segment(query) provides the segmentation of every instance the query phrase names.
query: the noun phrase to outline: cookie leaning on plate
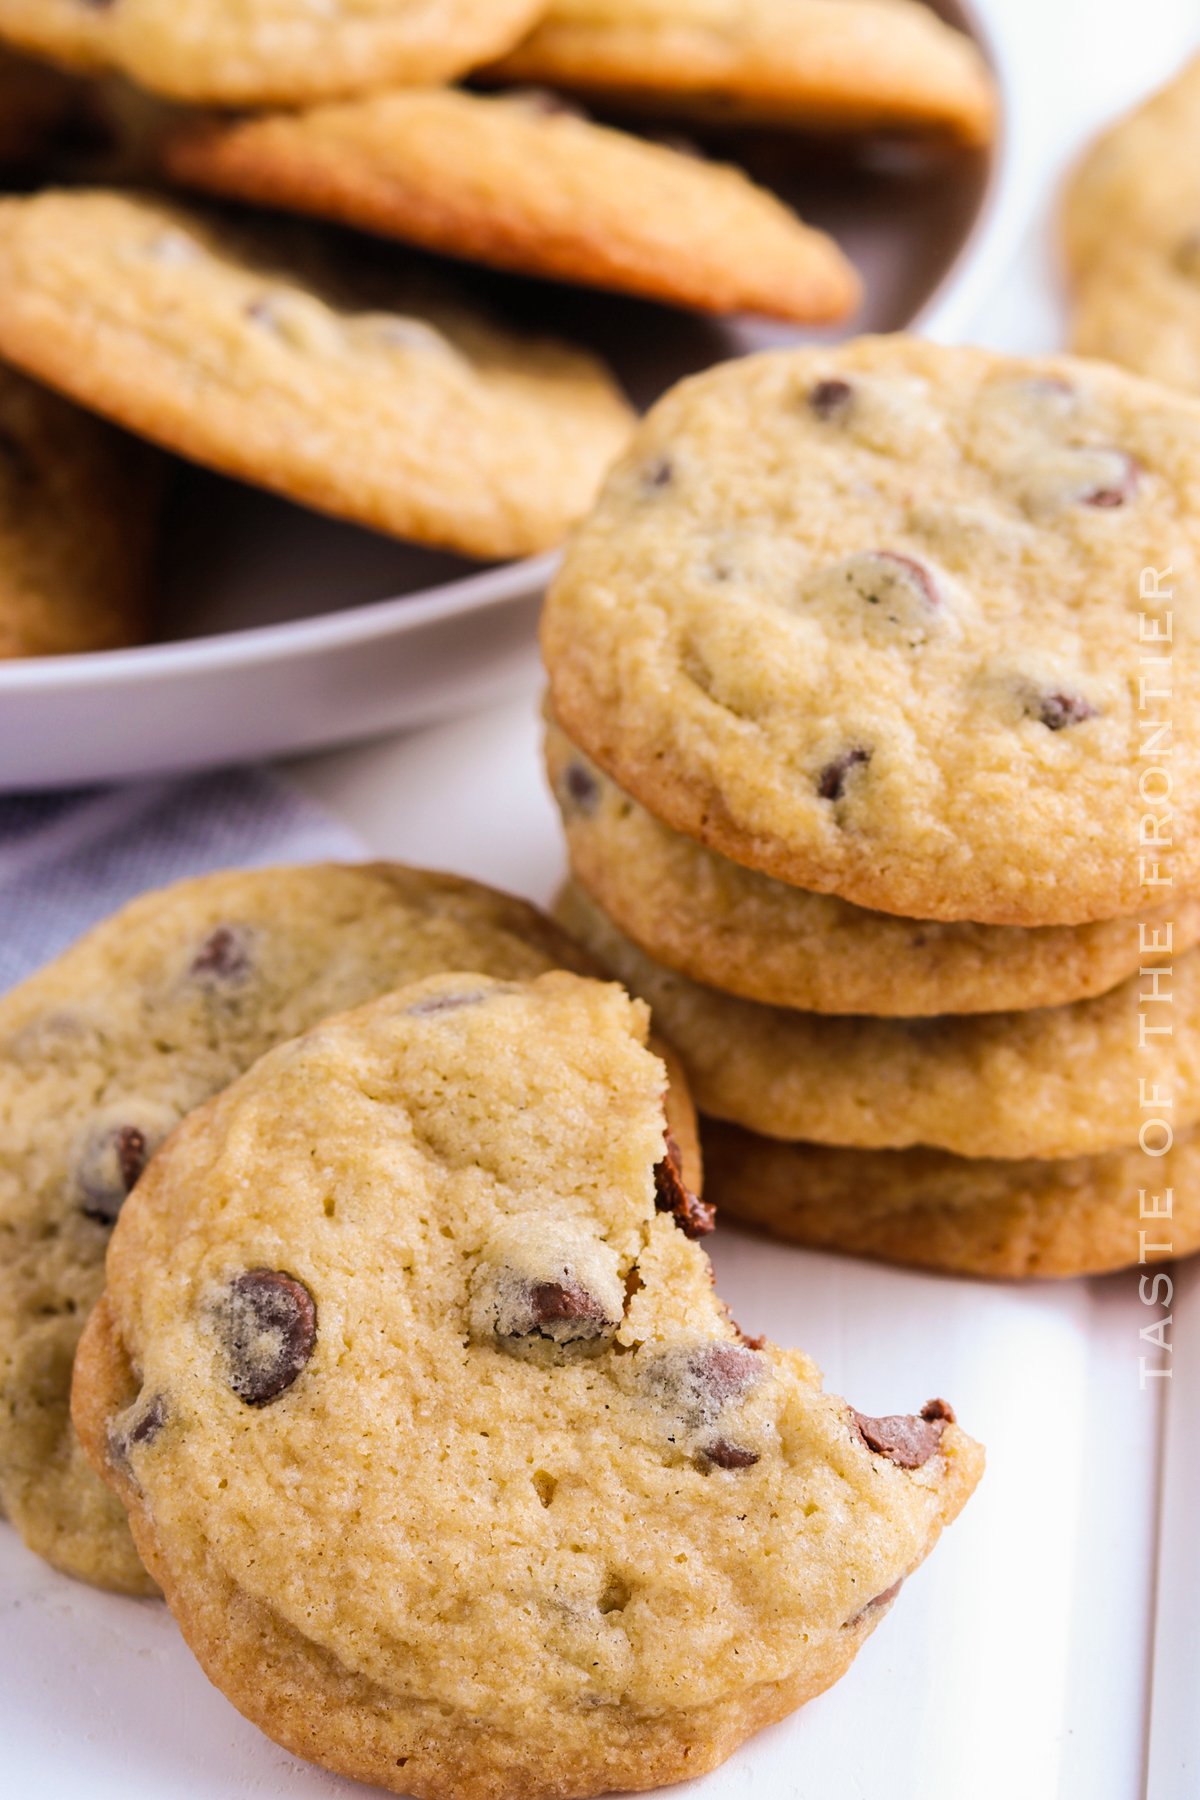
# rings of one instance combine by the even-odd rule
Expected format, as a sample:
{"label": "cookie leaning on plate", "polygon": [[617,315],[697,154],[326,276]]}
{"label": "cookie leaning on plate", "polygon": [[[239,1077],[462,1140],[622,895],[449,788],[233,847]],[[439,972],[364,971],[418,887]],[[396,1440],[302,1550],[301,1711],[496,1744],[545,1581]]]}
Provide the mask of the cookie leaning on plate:
{"label": "cookie leaning on plate", "polygon": [[336,265],[329,246],[299,227],[274,233],[265,225],[236,229],[160,202],[101,191],[60,191],[0,203],[0,354],[95,410],[184,455],[308,505],[384,531],[482,556],[511,556],[551,547],[591,501],[603,471],[628,438],[632,414],[601,364],[581,351],[504,330],[449,294],[421,287],[390,257],[375,267],[364,245],[348,278]]}
{"label": "cookie leaning on plate", "polygon": [[1062,231],[1072,283],[1072,346],[1081,353],[1105,357],[1180,388],[1200,391],[1200,60],[1198,56],[1167,86],[1101,136],[1084,157],[1068,185],[1062,210]]}
{"label": "cookie leaning on plate", "polygon": [[514,45],[541,10],[540,0],[328,0],[314,7],[310,0],[119,0],[0,0],[0,38],[71,66],[118,69],[144,88],[178,99],[228,105],[293,104],[393,84],[447,80]]}
{"label": "cookie leaning on plate", "polygon": [[983,1455],[936,1400],[914,1416],[869,1420],[826,1394],[805,1356],[742,1337],[713,1291],[709,1260],[655,1204],[665,1070],[644,1047],[647,1013],[614,986],[557,973],[517,985],[445,974],[390,995],[277,1050],[178,1131],[134,1191],[112,1238],[105,1293],[79,1349],[73,1406],[87,1452],[127,1505],[138,1544],[209,1677],[280,1744],[343,1773],[428,1800],[527,1800],[648,1786],[704,1772],[752,1732],[834,1681],[977,1482]]}
{"label": "cookie leaning on plate", "polygon": [[164,477],[163,463],[156,453],[8,368],[0,366],[0,659],[106,650],[140,641],[147,633],[155,528]]}
{"label": "cookie leaning on plate", "polygon": [[[1171,1095],[1171,1124],[1181,1133],[1200,1120],[1200,948],[1173,961],[1166,956],[1109,992],[1079,1003],[1018,1012],[909,1019],[819,1015],[747,1001],[701,985],[656,964],[625,937],[578,888],[567,888],[557,908],[559,918],[611,973],[652,1006],[656,1022],[678,1051],[701,1111],[773,1137],[865,1148],[939,1147],[965,1157],[1057,1158],[1115,1150],[1137,1143],[1146,1116],[1140,1079]],[[1142,1020],[1156,1028],[1152,1037],[1141,1032]]]}
{"label": "cookie leaning on plate", "polygon": [[507,80],[543,82],[703,117],[775,122],[819,130],[910,130],[943,133],[971,144],[987,142],[994,128],[996,104],[992,81],[975,44],[911,0],[743,0],[714,7],[709,0],[553,0],[544,19],[492,75]]}
{"label": "cookie leaning on plate", "polygon": [[[99,1291],[112,1225],[149,1156],[182,1116],[237,1075],[265,1050],[327,1015],[448,965],[516,978],[554,967],[588,968],[584,954],[535,909],[510,897],[456,878],[382,864],[358,867],[314,866],[208,876],[139,898],[0,1001],[0,1109],[7,1123],[0,1151],[0,1234],[7,1276],[0,1293],[0,1503],[31,1548],[70,1574],[127,1591],[150,1591],[120,1510],[86,1465],[69,1424],[68,1395],[75,1344]],[[684,1090],[678,1080],[671,1096],[672,1127],[683,1155],[683,1179],[693,1188],[699,1178],[694,1128]]]}
{"label": "cookie leaning on plate", "polygon": [[573,877],[618,928],[652,959],[706,986],[766,1004],[820,1013],[907,1017],[1020,1010],[1057,1005],[1102,994],[1135,974],[1144,961],[1181,954],[1200,940],[1200,899],[1175,900],[1154,911],[1078,927],[1019,928],[903,919],[786,885],[730,861],[664,825],[618,787],[550,721],[544,739],[547,770],[566,833]]}
{"label": "cookie leaning on plate", "polygon": [[717,312],[752,310],[803,321],[843,318],[857,302],[860,283],[831,238],[804,225],[788,208],[733,167],[714,164],[577,117],[551,95],[527,94],[497,97],[433,88],[390,93],[299,114],[279,114],[239,121],[185,122],[167,136],[162,155],[167,173],[187,184],[241,200],[286,207],[504,268],[636,293]]}
{"label": "cookie leaning on plate", "polygon": [[966,1159],[934,1150],[864,1151],[768,1139],[718,1121],[705,1121],[706,1192],[722,1212],[780,1238],[814,1247],[956,1273],[1008,1279],[1079,1277],[1180,1258],[1200,1251],[1200,1142],[1195,1131],[1181,1136],[1163,1156],[1134,1149],[1062,1160]]}
{"label": "cookie leaning on plate", "polygon": [[[568,551],[543,613],[543,645],[555,718],[622,788],[673,828],[773,878],[905,917],[1035,926],[1103,920],[1200,887],[1200,405],[1098,363],[1016,358],[897,337],[748,358],[684,381],[653,408]],[[1174,655],[1172,845],[1143,848],[1142,748],[1163,704],[1139,705],[1139,678],[1161,669],[1164,649]],[[1148,868],[1173,887],[1147,888]]]}

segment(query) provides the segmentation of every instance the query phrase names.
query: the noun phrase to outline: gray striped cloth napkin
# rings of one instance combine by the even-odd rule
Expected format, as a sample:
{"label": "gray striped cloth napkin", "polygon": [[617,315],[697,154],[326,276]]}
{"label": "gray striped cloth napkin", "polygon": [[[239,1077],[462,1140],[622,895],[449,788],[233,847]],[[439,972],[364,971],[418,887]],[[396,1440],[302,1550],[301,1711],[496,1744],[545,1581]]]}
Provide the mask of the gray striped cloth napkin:
{"label": "gray striped cloth napkin", "polygon": [[265,771],[238,771],[126,787],[26,796],[0,796],[0,992],[72,943],[81,933],[142,891],[220,868],[335,859],[360,860],[364,850],[358,838],[283,780]]}

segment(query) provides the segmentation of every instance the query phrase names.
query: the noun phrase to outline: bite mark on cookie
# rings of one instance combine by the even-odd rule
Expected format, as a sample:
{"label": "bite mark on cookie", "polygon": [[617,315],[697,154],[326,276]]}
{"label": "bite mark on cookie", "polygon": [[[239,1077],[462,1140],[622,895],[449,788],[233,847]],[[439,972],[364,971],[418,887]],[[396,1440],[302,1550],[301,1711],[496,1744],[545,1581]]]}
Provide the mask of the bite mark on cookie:
{"label": "bite mark on cookie", "polygon": [[921,1467],[938,1452],[946,1425],[954,1422],[954,1412],[944,1400],[934,1399],[926,1403],[919,1415],[891,1415],[873,1419],[854,1410],[852,1416],[855,1428],[868,1449],[887,1458],[898,1467],[911,1470]]}
{"label": "bite mark on cookie", "polygon": [[711,1233],[715,1225],[715,1208],[692,1193],[683,1180],[681,1151],[671,1129],[667,1126],[665,1134],[666,1155],[655,1167],[655,1203],[658,1211],[671,1213],[680,1229],[692,1240]]}

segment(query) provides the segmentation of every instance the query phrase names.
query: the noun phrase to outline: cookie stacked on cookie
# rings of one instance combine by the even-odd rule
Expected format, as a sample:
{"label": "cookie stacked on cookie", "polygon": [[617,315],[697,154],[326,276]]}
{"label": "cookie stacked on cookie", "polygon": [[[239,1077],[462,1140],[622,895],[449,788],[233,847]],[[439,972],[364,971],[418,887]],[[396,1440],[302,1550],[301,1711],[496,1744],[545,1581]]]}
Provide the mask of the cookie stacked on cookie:
{"label": "cookie stacked on cookie", "polygon": [[142,896],[0,1002],[0,1227],[8,1278],[0,1298],[0,1502],[28,1544],[66,1573],[132,1594],[162,1594],[216,1686],[278,1742],[325,1766],[425,1799],[548,1800],[680,1779],[721,1762],[744,1738],[837,1680],[978,1483],[984,1456],[940,1399],[911,1414],[869,1418],[825,1392],[808,1358],[743,1334],[714,1292],[693,1114],[684,1077],[652,1031],[649,1010],[599,973],[588,953],[525,902],[451,876],[379,864],[229,872]]}
{"label": "cookie stacked on cookie", "polygon": [[[647,998],[679,1046],[710,1127],[713,1199],[797,1240],[973,1272],[1065,1274],[1200,1248],[1200,1210],[1186,1199],[1200,1091],[1200,934],[1197,751],[1170,711],[1193,705],[1200,654],[1200,407],[1110,369],[885,339],[750,360],[685,382],[655,409],[574,544],[547,603],[543,639],[550,680],[549,764],[577,878],[563,915],[614,972]],[[1171,1230],[1144,1232],[1139,1196],[1177,1188]]]}

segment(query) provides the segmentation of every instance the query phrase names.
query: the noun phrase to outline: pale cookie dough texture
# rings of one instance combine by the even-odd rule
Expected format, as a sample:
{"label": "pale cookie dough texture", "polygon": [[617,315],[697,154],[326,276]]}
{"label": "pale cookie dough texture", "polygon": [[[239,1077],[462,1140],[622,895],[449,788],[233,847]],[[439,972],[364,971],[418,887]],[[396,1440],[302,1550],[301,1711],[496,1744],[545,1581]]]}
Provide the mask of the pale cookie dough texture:
{"label": "pale cookie dough texture", "polygon": [[277,1050],[179,1130],[130,1198],[113,1238],[106,1293],[80,1348],[73,1405],[88,1453],[128,1506],[135,1537],[205,1671],[242,1711],[287,1748],[339,1772],[428,1800],[539,1800],[656,1785],[705,1772],[748,1735],[834,1681],[979,1479],[983,1456],[939,1400],[911,1416],[867,1419],[825,1393],[805,1356],[742,1337],[714,1292],[708,1259],[655,1204],[665,1069],[643,1046],[648,1015],[614,986],[554,973],[526,985],[443,976],[408,987]]}
{"label": "pale cookie dough texture", "polygon": [[622,791],[550,721],[544,740],[548,777],[564,823],[573,877],[623,933],[656,961],[707,986],[766,1004],[824,1013],[906,1017],[1019,1010],[1056,1005],[1105,993],[1147,964],[1181,954],[1200,940],[1200,900],[1180,899],[1152,912],[1078,927],[1019,928],[901,919],[787,885],[730,861],[664,825]]}
{"label": "pale cookie dough texture", "polygon": [[1183,1135],[1162,1155],[1136,1149],[1064,1160],[969,1160],[934,1150],[862,1151],[773,1140],[712,1120],[705,1129],[706,1192],[722,1212],[781,1238],[813,1247],[956,1273],[998,1278],[1077,1277],[1173,1260],[1200,1251],[1200,1148],[1195,1133]]}
{"label": "pale cookie dough texture", "polygon": [[146,635],[163,468],[159,455],[12,370],[0,366],[0,659],[97,651],[136,643]]}
{"label": "pale cookie dough texture", "polygon": [[393,534],[491,558],[550,548],[591,502],[603,472],[628,438],[633,415],[601,364],[584,352],[503,329],[450,294],[418,285],[390,257],[372,267],[366,245],[350,267],[304,228],[226,227],[156,201],[101,191],[54,191],[0,202],[0,354],[94,410],[181,454],[310,506]]}
{"label": "pale cookie dough texture", "polygon": [[1169,85],[1107,131],[1088,152],[1068,184],[1062,215],[1064,245],[1073,288],[1072,345],[1079,353],[1103,357],[1182,389],[1200,391],[1200,57],[1195,57]]}
{"label": "pale cookie dough texture", "polygon": [[527,273],[621,290],[719,313],[750,310],[803,321],[840,320],[858,303],[859,279],[829,236],[804,225],[789,208],[737,170],[589,122],[542,93],[489,97],[442,88],[395,92],[299,114],[280,114],[240,121],[185,123],[167,138],[162,155],[167,172],[187,184],[244,201],[281,206],[417,243],[426,248]]}
{"label": "pale cookie dough texture", "polygon": [[[329,866],[211,875],[140,898],[0,1001],[0,1238],[6,1279],[0,1287],[0,1504],[31,1547],[67,1573],[131,1592],[151,1591],[116,1502],[88,1469],[69,1425],[68,1397],[75,1343],[100,1289],[112,1224],[150,1155],[183,1115],[228,1082],[268,1048],[327,1015],[447,966],[516,978],[560,965],[587,968],[583,954],[533,907],[475,884],[392,865]],[[699,1176],[686,1095],[676,1087],[671,1118],[688,1183]]]}
{"label": "pale cookie dough texture", "polygon": [[0,0],[0,38],[73,67],[118,70],[146,89],[180,100],[228,105],[298,104],[384,86],[447,80],[512,47],[543,10],[539,0],[259,0]]}
{"label": "pale cookie dough texture", "polygon": [[545,18],[491,76],[506,80],[545,82],[656,108],[670,107],[699,117],[769,122],[827,131],[891,130],[941,133],[970,144],[986,143],[995,129],[996,101],[992,79],[975,45],[914,0],[553,0]]}
{"label": "pale cookie dough texture", "polygon": [[[1025,360],[895,336],[730,362],[678,385],[650,413],[570,548],[549,596],[542,630],[553,711],[561,726],[626,791],[672,828],[776,879],[905,917],[1044,927],[1106,920],[1200,888],[1200,404],[1111,368],[1064,358]],[[1171,752],[1170,817],[1138,791],[1146,767],[1161,759],[1165,719]]]}
{"label": "pale cookie dough texture", "polygon": [[965,1157],[1058,1158],[1135,1146],[1145,1119],[1140,1078],[1172,1096],[1172,1125],[1181,1133],[1200,1119],[1200,949],[1145,971],[1093,1000],[1033,1011],[910,1019],[829,1016],[758,1004],[700,985],[655,963],[626,939],[581,891],[569,888],[559,901],[559,918],[609,970],[652,1006],[656,1022],[678,1050],[700,1111],[770,1136],[863,1148],[939,1147]]}

